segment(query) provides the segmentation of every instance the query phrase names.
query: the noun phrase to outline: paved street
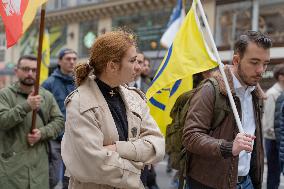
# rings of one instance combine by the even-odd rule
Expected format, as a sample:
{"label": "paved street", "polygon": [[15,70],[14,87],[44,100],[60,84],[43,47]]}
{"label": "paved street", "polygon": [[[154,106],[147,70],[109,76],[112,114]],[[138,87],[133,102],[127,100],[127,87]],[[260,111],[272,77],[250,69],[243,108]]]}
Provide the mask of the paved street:
{"label": "paved street", "polygon": [[[170,174],[166,173],[166,167],[167,163],[165,160],[157,164],[155,168],[157,173],[157,182],[160,188],[161,189],[175,189],[175,188],[172,184],[171,186],[172,177],[174,176],[174,172],[173,172]],[[265,166],[264,174],[264,178],[263,189],[266,189],[266,185],[267,167]],[[282,176],[281,180],[281,184],[279,188],[280,189],[284,189],[284,176]]]}
{"label": "paved street", "polygon": [[[169,174],[167,173],[166,172],[167,161],[165,160],[155,166],[155,168],[157,175],[157,182],[160,189],[176,189],[172,183],[172,179],[175,173],[175,171]],[[264,174],[264,178],[263,189],[266,189],[266,177],[267,167],[265,166]],[[279,188],[280,189],[284,189],[284,176],[282,176],[281,180],[281,184]],[[54,189],[61,189],[61,185],[60,184]]]}

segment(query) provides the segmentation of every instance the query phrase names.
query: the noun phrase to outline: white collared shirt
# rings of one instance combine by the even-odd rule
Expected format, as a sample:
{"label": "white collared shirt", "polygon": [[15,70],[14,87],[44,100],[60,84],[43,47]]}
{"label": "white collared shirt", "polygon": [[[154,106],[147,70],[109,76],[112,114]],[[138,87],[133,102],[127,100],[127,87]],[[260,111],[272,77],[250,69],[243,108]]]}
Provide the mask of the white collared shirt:
{"label": "white collared shirt", "polygon": [[139,76],[136,81],[135,81],[138,89],[141,89],[141,76]]}
{"label": "white collared shirt", "polygon": [[129,83],[128,84],[129,87],[135,87],[139,89],[141,89],[141,77],[139,76],[136,80]]}
{"label": "white collared shirt", "polygon": [[[233,77],[233,81],[234,87],[237,97],[239,97],[241,105],[241,110],[242,110],[241,114],[242,120],[241,118],[242,125],[244,132],[251,135],[255,135],[255,131],[256,127],[255,122],[254,111],[251,92],[255,89],[255,86],[243,86],[235,76],[232,72]],[[239,155],[238,172],[238,176],[244,176],[248,175],[250,168],[251,153],[247,153],[246,151],[241,151]]]}

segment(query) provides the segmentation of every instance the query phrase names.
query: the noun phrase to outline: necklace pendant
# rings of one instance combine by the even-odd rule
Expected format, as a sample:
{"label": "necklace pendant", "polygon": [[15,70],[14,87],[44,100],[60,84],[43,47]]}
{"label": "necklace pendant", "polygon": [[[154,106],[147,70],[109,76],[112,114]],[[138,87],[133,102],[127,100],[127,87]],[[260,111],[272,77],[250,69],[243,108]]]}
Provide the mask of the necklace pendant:
{"label": "necklace pendant", "polygon": [[109,93],[111,96],[112,98],[115,94],[112,89]]}

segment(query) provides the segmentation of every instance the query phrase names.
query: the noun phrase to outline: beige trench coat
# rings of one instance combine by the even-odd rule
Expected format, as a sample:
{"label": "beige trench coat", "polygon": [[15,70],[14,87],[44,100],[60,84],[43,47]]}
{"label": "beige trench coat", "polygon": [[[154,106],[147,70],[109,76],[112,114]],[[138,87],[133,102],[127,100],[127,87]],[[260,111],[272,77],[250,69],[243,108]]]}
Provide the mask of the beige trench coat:
{"label": "beige trench coat", "polygon": [[[81,86],[66,98],[66,118],[65,133],[62,142],[62,155],[66,168],[67,172],[70,176],[69,189],[111,189],[115,188],[130,189],[144,189],[143,185],[140,179],[141,170],[145,164],[154,164],[163,159],[165,151],[165,141],[156,123],[150,115],[149,110],[145,101],[137,91],[123,86],[119,86],[120,93],[125,104],[128,122],[128,141],[119,141],[119,136],[113,119],[107,103],[104,98],[92,76],[90,76]],[[116,144],[117,152],[111,151],[102,146]]]}

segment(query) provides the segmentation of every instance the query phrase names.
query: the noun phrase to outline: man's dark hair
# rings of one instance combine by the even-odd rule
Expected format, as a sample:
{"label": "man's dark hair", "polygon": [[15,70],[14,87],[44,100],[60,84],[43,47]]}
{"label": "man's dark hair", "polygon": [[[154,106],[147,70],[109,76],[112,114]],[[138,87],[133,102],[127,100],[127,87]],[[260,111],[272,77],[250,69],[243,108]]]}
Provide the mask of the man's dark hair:
{"label": "man's dark hair", "polygon": [[204,81],[204,78],[202,74],[202,72],[198,73],[197,73],[193,75],[193,88],[195,88],[200,84],[203,79]]}
{"label": "man's dark hair", "polygon": [[244,34],[240,35],[234,46],[234,54],[239,54],[241,59],[242,57],[243,59],[244,54],[249,43],[250,42],[252,42],[265,49],[268,49],[272,47],[272,41],[269,37],[269,36],[258,31],[246,31]]}
{"label": "man's dark hair", "polygon": [[26,60],[37,61],[37,57],[33,55],[22,55],[18,60],[17,64],[17,68],[19,66],[21,61],[24,59]]}
{"label": "man's dark hair", "polygon": [[274,78],[278,81],[278,77],[281,75],[283,75],[284,77],[284,64],[282,63],[283,64],[276,65],[273,70],[273,74]]}
{"label": "man's dark hair", "polygon": [[73,53],[77,55],[77,52],[72,49],[68,48],[63,48],[65,49],[61,49],[58,55],[58,59],[61,60],[62,60],[63,57],[67,54],[68,54],[72,53],[73,55]]}

